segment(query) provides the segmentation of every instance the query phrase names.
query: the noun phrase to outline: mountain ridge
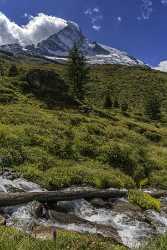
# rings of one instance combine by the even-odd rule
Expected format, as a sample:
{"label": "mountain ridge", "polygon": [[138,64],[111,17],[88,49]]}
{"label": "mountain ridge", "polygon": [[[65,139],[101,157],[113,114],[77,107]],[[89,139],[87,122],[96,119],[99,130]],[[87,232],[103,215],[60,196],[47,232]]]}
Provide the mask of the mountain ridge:
{"label": "mountain ridge", "polygon": [[143,62],[131,56],[127,53],[111,47],[103,45],[97,42],[92,42],[87,39],[82,32],[81,28],[75,23],[67,20],[67,25],[63,29],[48,37],[47,39],[43,40],[36,45],[34,44],[28,45],[24,47],[20,44],[14,43],[16,44],[8,44],[0,46],[0,50],[7,51],[5,52],[10,52],[16,55],[22,55],[41,56],[55,61],[64,62],[66,61],[70,50],[76,43],[79,45],[82,51],[87,58],[88,62],[91,64],[119,64],[132,66],[133,65],[139,65],[144,66]]}

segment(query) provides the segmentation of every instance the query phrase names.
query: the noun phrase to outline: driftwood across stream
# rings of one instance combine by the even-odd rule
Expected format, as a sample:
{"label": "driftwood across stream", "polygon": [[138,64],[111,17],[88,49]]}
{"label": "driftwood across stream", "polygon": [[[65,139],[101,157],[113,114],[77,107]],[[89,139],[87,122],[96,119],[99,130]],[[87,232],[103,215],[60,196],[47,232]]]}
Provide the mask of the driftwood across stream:
{"label": "driftwood across stream", "polygon": [[[85,190],[73,191],[57,191],[37,192],[33,192],[29,193],[25,192],[21,193],[0,193],[0,207],[17,205],[30,202],[34,200],[37,201],[44,203],[45,202],[50,202],[67,201],[81,199],[105,198],[103,199],[111,198],[116,198],[127,197],[128,191],[126,190],[110,189],[106,189],[104,190],[93,190],[89,191]],[[167,191],[159,191],[151,193],[152,196],[158,198],[165,196],[167,196]]]}

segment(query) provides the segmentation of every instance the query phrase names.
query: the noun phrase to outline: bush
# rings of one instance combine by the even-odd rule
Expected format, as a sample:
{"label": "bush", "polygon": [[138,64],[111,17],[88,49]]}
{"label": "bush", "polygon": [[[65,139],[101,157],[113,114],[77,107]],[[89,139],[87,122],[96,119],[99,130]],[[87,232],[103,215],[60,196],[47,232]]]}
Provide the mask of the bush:
{"label": "bush", "polygon": [[143,209],[145,210],[149,209],[153,209],[159,212],[160,211],[160,207],[161,205],[160,201],[152,197],[150,197],[152,196],[141,191],[135,190],[129,190],[128,194],[128,198],[129,202],[130,202],[139,206]]}
{"label": "bush", "polygon": [[117,99],[115,99],[113,105],[113,107],[118,108],[119,108],[119,103]]}
{"label": "bush", "polygon": [[114,144],[112,145],[108,145],[101,150],[105,151],[101,153],[104,158],[100,159],[103,160],[105,162],[109,163],[110,165],[115,167],[116,168],[120,168],[122,171],[131,176],[135,175],[134,174],[135,169],[137,165],[136,156],[134,155],[135,153],[131,148],[127,146],[123,146],[118,144]]}
{"label": "bush", "polygon": [[160,142],[161,140],[161,135],[155,132],[148,131],[144,133],[145,137],[150,140],[156,143]]}
{"label": "bush", "polygon": [[127,112],[128,110],[128,104],[125,102],[121,104],[121,108],[122,112]]}
{"label": "bush", "polygon": [[157,237],[148,241],[146,245],[141,247],[141,248],[138,249],[141,250],[166,250],[167,248],[167,235],[166,234],[159,237]]}
{"label": "bush", "polygon": [[149,180],[149,184],[153,187],[163,189],[167,189],[167,172],[164,168],[164,170],[155,171],[150,175]]}

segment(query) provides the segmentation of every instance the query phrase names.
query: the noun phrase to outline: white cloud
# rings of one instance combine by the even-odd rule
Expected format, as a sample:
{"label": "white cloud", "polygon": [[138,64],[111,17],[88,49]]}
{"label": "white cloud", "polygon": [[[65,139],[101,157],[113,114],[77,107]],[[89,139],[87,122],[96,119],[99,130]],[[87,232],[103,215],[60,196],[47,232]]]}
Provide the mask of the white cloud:
{"label": "white cloud", "polygon": [[31,16],[26,13],[25,12],[24,17],[29,19],[29,21],[26,25],[22,26],[17,25],[15,22],[13,22],[6,16],[1,12],[0,13],[0,45],[14,43],[19,43],[23,45],[33,44],[32,43],[36,44],[41,41],[47,38],[51,35],[59,31],[65,27],[66,27],[67,23],[65,20],[53,16],[49,16],[42,13],[40,13],[36,16],[35,17]]}
{"label": "white cloud", "polygon": [[95,7],[93,10],[94,12],[99,13],[100,12],[99,8]]}
{"label": "white cloud", "polygon": [[[152,14],[154,5],[153,4],[153,0],[141,0],[141,16],[136,18],[138,19],[136,20],[140,20],[139,21],[143,19],[147,20],[150,19],[151,15]],[[167,0],[158,0],[160,3],[161,4],[165,6],[167,6]]]}
{"label": "white cloud", "polygon": [[85,16],[86,15],[92,15],[93,13],[91,9],[90,8],[84,11]]}
{"label": "white cloud", "polygon": [[145,19],[149,19],[153,11],[153,2],[150,0],[142,0],[141,10],[142,12],[142,18]]}
{"label": "white cloud", "polygon": [[23,17],[29,20],[33,19],[35,17],[27,13],[24,13]]}
{"label": "white cloud", "polygon": [[117,21],[121,23],[122,21],[122,17],[118,16],[117,19]]}
{"label": "white cloud", "polygon": [[165,72],[167,72],[167,60],[163,60],[165,61],[161,61],[158,66],[153,68],[153,69]]}
{"label": "white cloud", "polygon": [[24,13],[24,17],[27,18],[28,18],[29,14],[28,16],[28,13]]}
{"label": "white cloud", "polygon": [[97,31],[99,31],[101,28],[100,24],[99,26],[97,25],[93,25],[92,28]]}
{"label": "white cloud", "polygon": [[167,0],[161,0],[161,4],[166,5],[167,5]]}
{"label": "white cloud", "polygon": [[85,11],[84,12],[85,15],[88,16],[89,19],[91,23],[92,27],[95,31],[99,31],[101,28],[101,22],[103,18],[103,16],[100,9],[97,7],[93,7],[95,8],[90,8]]}

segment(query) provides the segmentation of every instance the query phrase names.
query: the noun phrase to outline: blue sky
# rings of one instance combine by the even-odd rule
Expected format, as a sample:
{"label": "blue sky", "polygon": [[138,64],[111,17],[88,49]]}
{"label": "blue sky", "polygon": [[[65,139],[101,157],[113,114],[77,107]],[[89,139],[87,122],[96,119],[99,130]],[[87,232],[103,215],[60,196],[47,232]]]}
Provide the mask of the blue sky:
{"label": "blue sky", "polygon": [[119,49],[127,51],[129,54],[134,56],[153,66],[158,65],[162,61],[167,60],[167,36],[166,32],[167,22],[167,0],[90,0],[0,0],[0,11],[6,15],[11,20],[20,25],[25,25],[28,21],[29,16],[36,16],[39,12],[75,21],[80,25],[84,33],[91,39]]}

